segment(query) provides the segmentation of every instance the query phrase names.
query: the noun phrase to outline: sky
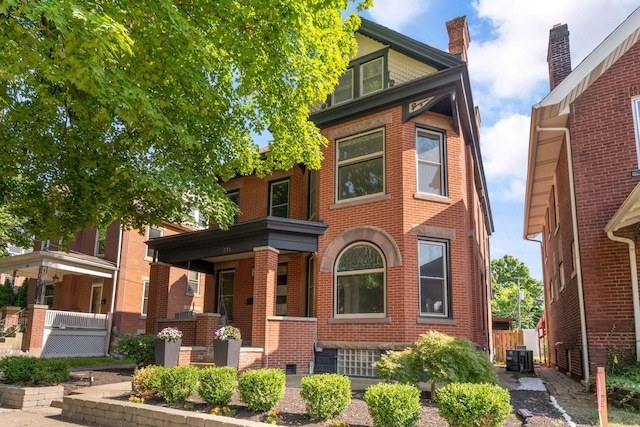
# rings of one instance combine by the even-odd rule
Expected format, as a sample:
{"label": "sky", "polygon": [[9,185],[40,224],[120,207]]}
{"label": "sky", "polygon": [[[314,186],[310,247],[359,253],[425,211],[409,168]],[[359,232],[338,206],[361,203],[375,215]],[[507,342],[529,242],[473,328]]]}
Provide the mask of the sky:
{"label": "sky", "polygon": [[528,266],[532,277],[542,280],[540,244],[523,240],[524,204],[531,108],[549,93],[547,54],[549,31],[555,24],[568,24],[573,69],[638,7],[638,0],[478,0],[374,0],[374,6],[361,15],[366,18],[441,50],[448,51],[448,38],[445,22],[466,14],[471,41],[468,53],[468,64],[474,101],[481,114],[481,149],[495,228],[495,233],[490,237],[491,259],[501,258],[506,254],[513,255]]}

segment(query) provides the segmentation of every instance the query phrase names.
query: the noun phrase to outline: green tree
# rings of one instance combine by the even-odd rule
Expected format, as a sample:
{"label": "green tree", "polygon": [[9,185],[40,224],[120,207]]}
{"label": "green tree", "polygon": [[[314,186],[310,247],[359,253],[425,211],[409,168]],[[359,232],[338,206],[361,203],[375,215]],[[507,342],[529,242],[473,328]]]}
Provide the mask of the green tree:
{"label": "green tree", "polygon": [[[91,2],[76,0],[29,1],[7,0],[0,3],[0,145],[0,201],[6,202],[12,218],[23,218],[21,228],[44,239],[70,239],[75,231],[91,226],[100,229],[120,217],[125,226],[137,228],[163,221],[182,222],[190,207],[197,208],[211,220],[224,226],[232,222],[235,209],[218,183],[242,173],[263,175],[274,169],[287,169],[298,163],[319,168],[322,144],[327,142],[308,117],[309,107],[330,94],[357,47],[353,34],[361,22],[356,15],[342,16],[352,2],[359,11],[370,6],[373,0],[313,0],[191,1],[157,0],[147,4],[134,0]],[[267,129],[273,137],[266,159],[260,160],[260,148],[250,135],[264,133]]]}
{"label": "green tree", "polygon": [[23,282],[18,291],[16,297],[15,295],[14,305],[23,308],[23,309],[27,307],[27,300],[29,280],[27,277]]}
{"label": "green tree", "polygon": [[510,255],[505,255],[504,257],[491,261],[492,283],[492,316],[518,318],[518,283],[524,298],[520,302],[521,320],[523,329],[535,328],[538,321],[542,315],[544,307],[542,282],[531,277],[528,267],[518,259]]}
{"label": "green tree", "polygon": [[13,287],[10,280],[6,279],[4,283],[0,288],[0,307],[6,306],[10,306],[14,303],[14,298]]}

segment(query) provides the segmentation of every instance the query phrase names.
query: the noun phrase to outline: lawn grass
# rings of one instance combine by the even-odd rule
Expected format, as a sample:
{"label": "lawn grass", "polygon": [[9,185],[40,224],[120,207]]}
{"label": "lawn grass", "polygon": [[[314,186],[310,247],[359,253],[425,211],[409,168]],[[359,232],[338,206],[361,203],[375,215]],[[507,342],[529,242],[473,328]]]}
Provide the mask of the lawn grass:
{"label": "lawn grass", "polygon": [[[640,426],[640,413],[628,410],[621,409],[616,407],[608,406],[607,410],[608,412],[608,423],[609,427],[635,427]],[[597,410],[594,409],[585,414],[585,418],[597,424],[599,419]]]}
{"label": "lawn grass", "polygon": [[81,357],[59,358],[59,360],[63,360],[68,362],[71,367],[91,367],[111,365],[132,364],[133,362],[127,359],[118,359],[107,357],[101,356],[103,357]]}

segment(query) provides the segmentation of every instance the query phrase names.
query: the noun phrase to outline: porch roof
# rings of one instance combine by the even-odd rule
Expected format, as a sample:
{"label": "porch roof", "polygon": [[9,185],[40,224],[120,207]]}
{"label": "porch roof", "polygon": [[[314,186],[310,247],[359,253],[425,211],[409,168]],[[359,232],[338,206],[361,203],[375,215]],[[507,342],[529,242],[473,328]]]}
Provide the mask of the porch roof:
{"label": "porch roof", "polygon": [[149,247],[156,251],[156,260],[179,267],[207,273],[213,273],[213,263],[223,261],[253,257],[253,248],[267,246],[283,251],[298,252],[316,252],[318,247],[318,236],[323,234],[328,226],[322,222],[298,220],[268,216],[263,218],[231,225],[227,230],[212,228],[152,239],[146,242]]}
{"label": "porch roof", "polygon": [[618,209],[605,228],[605,232],[614,232],[621,228],[629,226],[640,222],[640,183],[638,183]]}
{"label": "porch roof", "polygon": [[40,265],[48,268],[48,276],[71,274],[87,274],[93,276],[107,278],[112,278],[114,274],[118,269],[113,263],[100,258],[84,254],[45,250],[2,258],[0,260],[0,272],[5,273],[12,273],[16,270],[18,276],[30,277],[37,278]]}

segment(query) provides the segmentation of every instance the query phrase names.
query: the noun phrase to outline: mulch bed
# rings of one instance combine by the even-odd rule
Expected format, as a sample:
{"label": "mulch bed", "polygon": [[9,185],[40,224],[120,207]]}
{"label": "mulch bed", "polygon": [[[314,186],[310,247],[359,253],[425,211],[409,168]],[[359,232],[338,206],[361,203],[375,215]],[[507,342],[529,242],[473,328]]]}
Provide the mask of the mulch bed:
{"label": "mulch bed", "polygon": [[[550,403],[548,393],[539,391],[511,390],[511,403],[516,409],[525,408],[534,415],[528,422],[528,427],[542,427],[567,425],[561,415]],[[300,388],[286,388],[284,400],[277,407],[282,418],[281,425],[292,426],[327,427],[330,423],[326,421],[309,420],[305,413],[306,403],[300,396]],[[70,394],[80,388],[89,387],[90,377],[93,377],[93,385],[99,385],[130,380],[134,369],[128,368],[118,368],[116,369],[72,372],[70,379],[64,383],[65,395]],[[369,427],[373,424],[362,396],[363,392],[354,390],[352,403],[336,420],[347,422],[350,427]],[[418,427],[447,427],[448,423],[439,416],[436,405],[423,395],[421,417],[417,424]],[[236,411],[234,418],[263,422],[267,413],[253,413],[240,401],[237,392],[229,406]],[[214,407],[205,403],[196,394],[188,401],[193,403],[193,407],[186,410],[204,413],[209,413]],[[513,413],[504,423],[504,427],[520,427],[522,424]],[[168,407],[172,406],[159,399],[147,399],[144,404],[148,404]],[[573,420],[580,423],[579,426],[593,425],[585,420]],[[129,396],[125,396],[118,399],[126,400]]]}

